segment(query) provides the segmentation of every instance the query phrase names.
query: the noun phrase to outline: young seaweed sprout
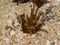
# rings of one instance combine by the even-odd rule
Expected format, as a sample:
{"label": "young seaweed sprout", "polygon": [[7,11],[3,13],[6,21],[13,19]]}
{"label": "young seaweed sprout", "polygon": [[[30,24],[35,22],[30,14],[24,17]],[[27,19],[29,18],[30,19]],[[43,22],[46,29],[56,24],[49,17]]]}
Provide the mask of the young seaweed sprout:
{"label": "young seaweed sprout", "polygon": [[[41,30],[39,31],[43,31],[47,33],[49,33],[45,30],[41,29],[47,19],[48,20],[49,20],[48,16],[47,18],[45,14],[45,18],[44,15],[42,15],[43,13],[44,12],[39,12],[39,13],[38,12],[38,8],[39,9],[38,7],[35,11],[35,6],[34,4],[32,9],[31,7],[31,12],[30,16],[28,15],[23,14],[18,16],[17,19],[19,22],[20,24],[21,22],[22,30],[24,33],[34,34],[38,31]],[[46,10],[48,11],[46,13],[50,11],[52,7],[51,5],[48,10],[47,8]],[[42,16],[42,17],[40,21],[42,21],[40,23],[38,22],[41,16]],[[38,13],[38,16],[37,14],[37,13]]]}
{"label": "young seaweed sprout", "polygon": [[[44,15],[44,11],[43,13],[40,9],[40,12],[38,12],[39,8],[38,6],[36,10],[35,7],[36,5],[33,4],[33,7],[31,9],[31,13],[29,15],[21,14],[20,15],[16,14],[17,15],[17,19],[19,23],[19,25],[20,23],[22,27],[21,27],[23,32],[25,33],[34,34],[38,32],[36,31],[43,31],[47,33],[49,33],[47,31],[42,29],[42,25],[43,27],[45,23],[45,21],[48,21],[52,18],[47,17],[47,15],[51,10],[53,6],[53,4],[50,5],[45,11],[46,11]],[[10,28],[11,29],[15,30],[15,27],[14,26],[10,27],[12,26],[6,26],[6,29]],[[14,25],[13,22],[12,24]],[[40,18],[41,16],[41,20]],[[39,21],[40,21],[40,22],[39,23]]]}

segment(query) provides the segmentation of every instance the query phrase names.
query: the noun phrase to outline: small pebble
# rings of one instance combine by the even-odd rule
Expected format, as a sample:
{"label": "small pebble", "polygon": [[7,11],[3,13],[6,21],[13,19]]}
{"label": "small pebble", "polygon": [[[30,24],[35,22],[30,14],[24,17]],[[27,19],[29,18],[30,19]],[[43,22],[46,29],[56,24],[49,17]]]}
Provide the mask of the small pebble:
{"label": "small pebble", "polygon": [[60,35],[60,31],[59,29],[57,34]]}
{"label": "small pebble", "polygon": [[10,27],[12,25],[12,21],[10,19],[6,19],[7,22]]}
{"label": "small pebble", "polygon": [[6,17],[9,18],[10,16],[10,14],[6,14]]}
{"label": "small pebble", "polygon": [[2,22],[0,22],[0,27],[2,24]]}
{"label": "small pebble", "polygon": [[38,45],[38,42],[40,41],[36,40],[35,43],[35,45]]}
{"label": "small pebble", "polygon": [[55,44],[56,45],[57,45],[57,39],[54,40]]}
{"label": "small pebble", "polygon": [[48,40],[46,40],[46,45],[50,45],[52,43]]}
{"label": "small pebble", "polygon": [[3,40],[5,40],[8,44],[10,40],[10,39],[5,36],[4,38],[3,36]]}
{"label": "small pebble", "polygon": [[10,34],[12,37],[15,33],[15,31],[13,30],[11,30]]}
{"label": "small pebble", "polygon": [[36,34],[34,34],[33,33],[32,38],[34,38]]}

